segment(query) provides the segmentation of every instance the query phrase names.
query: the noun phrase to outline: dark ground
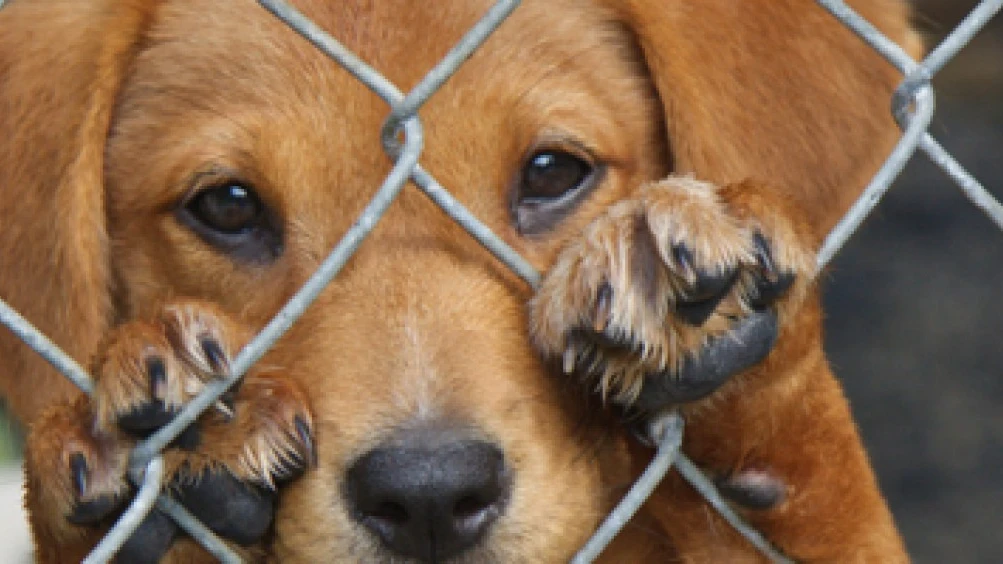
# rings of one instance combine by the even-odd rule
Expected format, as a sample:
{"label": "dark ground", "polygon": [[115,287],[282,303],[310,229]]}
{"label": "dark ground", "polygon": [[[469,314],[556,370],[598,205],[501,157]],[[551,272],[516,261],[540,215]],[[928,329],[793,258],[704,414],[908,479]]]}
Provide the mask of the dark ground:
{"label": "dark ground", "polygon": [[[1003,233],[962,195],[952,182],[922,154],[917,154],[880,206],[834,261],[827,283],[827,347],[832,364],[843,381],[880,480],[916,562],[1003,563],[1003,263]],[[930,132],[999,199],[1003,197],[1003,21],[1003,14],[935,78],[938,107]],[[968,0],[918,2],[919,24],[933,42],[952,29],[976,2]]]}

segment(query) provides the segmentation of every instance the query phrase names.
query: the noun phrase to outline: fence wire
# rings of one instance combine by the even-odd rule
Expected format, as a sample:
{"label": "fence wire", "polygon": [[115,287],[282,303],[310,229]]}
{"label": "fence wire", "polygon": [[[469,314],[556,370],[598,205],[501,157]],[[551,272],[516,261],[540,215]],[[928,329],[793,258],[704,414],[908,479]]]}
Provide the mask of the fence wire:
{"label": "fence wire", "polygon": [[[390,110],[381,132],[384,149],[395,165],[359,217],[307,282],[236,357],[227,378],[209,383],[170,423],[136,446],[131,455],[129,475],[139,488],[136,498],[84,562],[89,564],[109,561],[154,506],[169,516],[220,561],[238,563],[241,559],[222,541],[169,496],[163,494],[162,450],[246,373],[297,320],[337,274],[369,234],[409,180],[509,268],[535,288],[541,275],[523,258],[461,205],[419,162],[423,144],[423,126],[416,112],[519,5],[517,0],[497,1],[454,47],[410,92],[405,93],[283,0],[258,0],[259,4],[345,68],[387,103]],[[944,170],[972,202],[1003,230],[1003,206],[927,132],[935,108],[935,95],[930,82],[934,75],[970,41],[1003,6],[1003,0],[982,0],[962,23],[920,63],[916,61],[840,0],[816,1],[901,71],[904,77],[891,101],[891,110],[904,132],[888,158],[850,210],[826,238],[818,255],[818,268],[823,269],[874,208],[918,147]],[[578,564],[592,562],[631,518],[673,467],[741,534],[768,559],[775,562],[791,562],[729,508],[711,481],[680,450],[683,433],[682,418],[674,410],[655,418],[648,426],[648,438],[658,451],[649,466],[571,562]],[[93,380],[84,369],[7,304],[0,299],[0,321],[88,395],[93,392]]]}

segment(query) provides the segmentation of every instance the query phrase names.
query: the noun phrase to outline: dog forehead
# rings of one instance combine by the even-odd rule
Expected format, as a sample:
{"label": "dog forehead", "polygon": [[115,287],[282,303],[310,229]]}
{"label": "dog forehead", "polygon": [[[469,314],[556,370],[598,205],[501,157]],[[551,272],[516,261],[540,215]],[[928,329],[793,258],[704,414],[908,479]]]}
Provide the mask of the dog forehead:
{"label": "dog forehead", "polygon": [[[190,154],[186,162],[218,160],[219,156],[268,171],[286,185],[294,174],[335,179],[340,186],[369,185],[388,168],[379,140],[380,126],[389,113],[388,105],[346,70],[252,0],[236,0],[209,6],[195,0],[164,0],[155,11],[122,92],[113,130],[117,146],[128,147],[129,155]],[[419,111],[427,127],[423,162],[461,192],[473,177],[496,186],[508,181],[519,161],[549,127],[584,139],[606,138],[586,145],[611,147],[605,152],[625,151],[629,145],[610,138],[618,123],[630,123],[636,132],[653,117],[646,93],[646,75],[624,31],[607,11],[590,2],[543,0],[522,4]],[[297,1],[300,10],[405,92],[419,82],[491,7],[489,1],[435,3]],[[335,158],[305,162],[288,155],[318,152]],[[247,158],[225,157],[236,150]]]}
{"label": "dog forehead", "polygon": [[[175,78],[174,82],[209,88],[223,86],[256,92],[302,84],[315,89],[330,85],[321,82],[332,77],[348,78],[344,68],[252,0],[238,0],[210,5],[194,0],[163,0],[155,11],[149,28],[141,43],[144,59],[155,59],[166,72],[156,79]],[[412,88],[487,14],[493,3],[481,0],[450,2],[377,2],[362,0],[338,1],[300,0],[292,2],[303,14],[404,92]],[[621,56],[622,37],[617,37],[609,12],[594,3],[562,0],[526,1],[487,39],[472,59],[460,67],[460,72],[484,78],[525,75],[532,73],[563,74],[568,59],[581,58],[597,64],[604,58]],[[147,65],[139,64],[134,66],[142,75]]]}

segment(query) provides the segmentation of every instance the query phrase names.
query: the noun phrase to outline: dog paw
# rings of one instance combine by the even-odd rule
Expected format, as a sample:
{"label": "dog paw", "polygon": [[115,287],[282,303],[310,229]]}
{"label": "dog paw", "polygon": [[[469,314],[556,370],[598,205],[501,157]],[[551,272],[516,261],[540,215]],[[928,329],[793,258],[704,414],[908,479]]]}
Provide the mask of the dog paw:
{"label": "dog paw", "polygon": [[[155,319],[130,322],[112,331],[94,363],[95,395],[50,410],[31,428],[26,456],[30,496],[40,497],[38,505],[49,508],[49,520],[63,519],[75,527],[100,527],[108,525],[126,506],[136,490],[127,478],[129,454],[138,440],[145,438],[166,424],[213,379],[228,377],[233,356],[248,336],[213,305],[198,302],[176,302],[163,307]],[[291,380],[261,369],[252,371],[179,435],[164,453],[166,475],[165,490],[213,531],[238,545],[251,545],[263,537],[272,522],[278,485],[295,478],[315,462],[312,419],[305,396]],[[172,520],[154,509],[118,554],[122,561],[157,561],[181,533]]]}
{"label": "dog paw", "polygon": [[762,186],[747,182],[721,188],[686,177],[672,177],[643,187],[635,197],[613,205],[560,253],[530,304],[530,324],[533,341],[544,356],[560,364],[564,372],[585,378],[591,389],[620,406],[644,413],[699,399],[716,390],[732,376],[762,361],[774,347],[780,326],[801,301],[815,269],[811,231],[786,212],[786,205]]}

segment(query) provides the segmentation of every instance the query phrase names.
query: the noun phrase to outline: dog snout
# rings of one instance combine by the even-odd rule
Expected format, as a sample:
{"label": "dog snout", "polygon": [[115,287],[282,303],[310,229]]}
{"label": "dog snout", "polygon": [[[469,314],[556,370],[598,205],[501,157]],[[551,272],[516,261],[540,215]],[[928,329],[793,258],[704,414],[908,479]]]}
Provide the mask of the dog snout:
{"label": "dog snout", "polygon": [[375,535],[386,548],[400,556],[417,559],[422,562],[442,562],[460,554],[478,544],[503,513],[509,497],[510,480],[502,451],[495,445],[483,440],[459,436],[452,432],[435,429],[400,431],[391,440],[361,456],[348,470],[345,490],[354,518]]}

